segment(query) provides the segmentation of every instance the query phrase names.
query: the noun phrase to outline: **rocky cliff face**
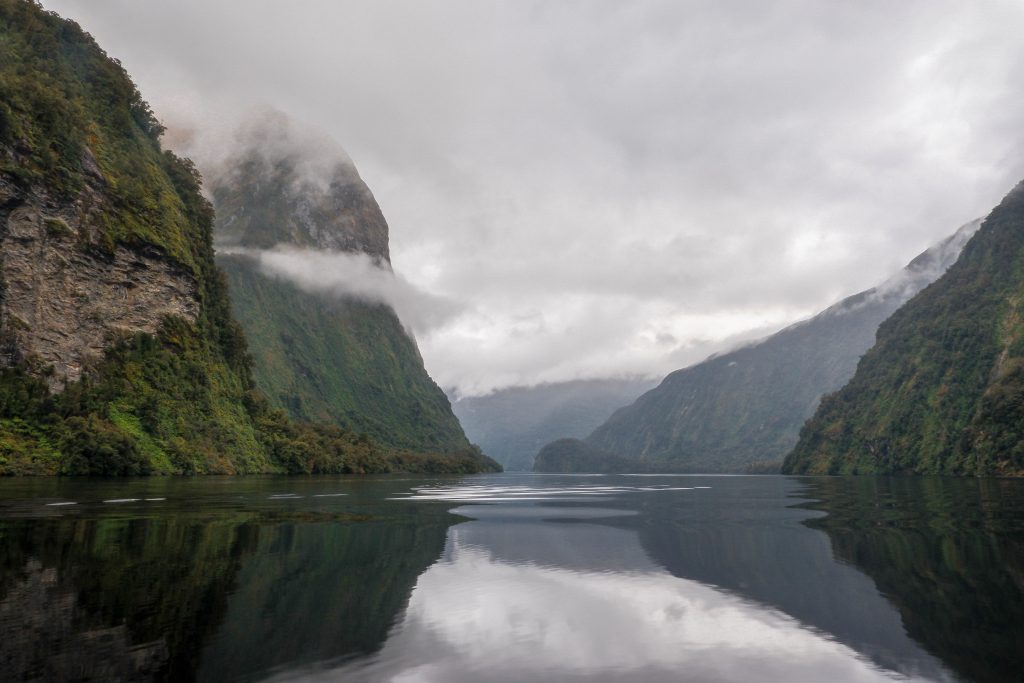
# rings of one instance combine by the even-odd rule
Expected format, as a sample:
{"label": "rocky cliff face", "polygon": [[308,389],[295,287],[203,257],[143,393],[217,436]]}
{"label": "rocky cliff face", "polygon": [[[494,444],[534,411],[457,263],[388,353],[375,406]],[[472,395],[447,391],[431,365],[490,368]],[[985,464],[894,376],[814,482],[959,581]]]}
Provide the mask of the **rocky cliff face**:
{"label": "rocky cliff face", "polygon": [[83,371],[100,363],[104,352],[115,341],[140,332],[155,334],[166,316],[176,316],[194,323],[199,315],[196,278],[152,247],[128,248],[118,244],[111,252],[99,247],[93,208],[106,200],[99,186],[103,177],[97,172],[75,198],[55,199],[42,187],[20,188],[0,178],[0,352],[0,367],[9,367],[25,361],[44,374],[52,391],[81,378]]}

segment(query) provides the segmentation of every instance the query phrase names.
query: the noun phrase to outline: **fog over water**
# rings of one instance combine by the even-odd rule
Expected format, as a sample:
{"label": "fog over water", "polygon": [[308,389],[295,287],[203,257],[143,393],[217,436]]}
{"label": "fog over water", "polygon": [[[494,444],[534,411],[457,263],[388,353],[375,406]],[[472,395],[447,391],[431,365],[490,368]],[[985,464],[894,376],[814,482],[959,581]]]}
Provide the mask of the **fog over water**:
{"label": "fog over water", "polygon": [[128,70],[163,121],[174,129],[191,131],[209,149],[255,113],[272,107],[329,135],[349,153],[389,219],[394,269],[424,301],[454,301],[449,314],[412,322],[428,369],[439,383],[468,395],[514,384],[638,373],[661,374],[814,313],[842,297],[881,283],[917,253],[988,210],[1024,175],[1024,42],[1024,5],[1016,0],[823,3],[813,0],[718,0],[621,2],[597,1],[306,2],[46,0],[43,5],[79,22]]}

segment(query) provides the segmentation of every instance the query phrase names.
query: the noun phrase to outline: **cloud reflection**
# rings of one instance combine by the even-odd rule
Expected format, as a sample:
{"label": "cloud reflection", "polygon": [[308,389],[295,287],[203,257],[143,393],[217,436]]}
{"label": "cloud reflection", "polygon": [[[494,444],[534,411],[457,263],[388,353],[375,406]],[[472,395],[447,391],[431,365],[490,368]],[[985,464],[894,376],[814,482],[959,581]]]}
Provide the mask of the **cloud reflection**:
{"label": "cloud reflection", "polygon": [[[451,530],[445,557],[420,576],[402,621],[397,624],[384,648],[371,661],[300,676],[304,680],[421,681],[425,682],[553,680],[734,681],[778,680],[816,682],[922,680],[880,669],[849,648],[779,612],[694,581],[677,578],[646,561],[638,563],[639,570],[576,570],[527,562],[512,562],[474,541],[479,539],[470,526]],[[647,559],[631,534],[608,528],[624,555]]]}

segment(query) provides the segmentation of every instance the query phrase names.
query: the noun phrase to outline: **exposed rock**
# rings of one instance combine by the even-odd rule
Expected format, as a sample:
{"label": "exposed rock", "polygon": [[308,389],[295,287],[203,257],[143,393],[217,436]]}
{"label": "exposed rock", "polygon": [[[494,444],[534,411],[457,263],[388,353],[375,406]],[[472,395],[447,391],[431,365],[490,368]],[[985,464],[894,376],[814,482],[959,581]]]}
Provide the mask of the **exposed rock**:
{"label": "exposed rock", "polygon": [[109,254],[95,246],[89,216],[103,198],[95,189],[87,187],[74,201],[56,201],[40,191],[23,191],[0,179],[0,368],[25,360],[45,374],[52,390],[61,389],[66,382],[78,380],[84,371],[101,359],[105,348],[120,336],[140,332],[155,333],[165,316],[178,316],[194,322],[199,314],[195,279],[152,248],[132,250],[119,245]]}

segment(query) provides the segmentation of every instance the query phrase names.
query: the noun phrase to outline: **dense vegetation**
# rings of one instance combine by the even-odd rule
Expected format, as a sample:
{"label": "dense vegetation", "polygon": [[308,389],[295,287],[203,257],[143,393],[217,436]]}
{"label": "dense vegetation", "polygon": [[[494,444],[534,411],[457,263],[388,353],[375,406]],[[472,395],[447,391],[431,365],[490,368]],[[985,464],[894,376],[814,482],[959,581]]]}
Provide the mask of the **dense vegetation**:
{"label": "dense vegetation", "polygon": [[[620,455],[619,467],[631,471],[702,472],[778,472],[784,457],[796,443],[801,426],[813,413],[821,396],[842,386],[854,373],[859,357],[872,345],[878,325],[913,294],[943,272],[954,260],[976,224],[972,223],[920,255],[885,284],[845,299],[811,319],[789,327],[766,339],[670,374],[660,384],[616,412],[584,439],[591,449]],[[567,464],[556,464],[549,451],[542,466],[564,470]]]}
{"label": "dense vegetation", "polygon": [[115,243],[155,246],[182,265],[204,276],[212,272],[212,258],[206,246],[203,220],[196,220],[206,204],[189,192],[193,174],[191,163],[161,149],[157,139],[164,130],[120,64],[107,56],[79,26],[24,0],[0,0],[0,171],[23,186],[44,185],[50,192],[72,198],[84,188],[89,175],[102,175],[105,202],[95,213],[96,246],[111,249]]}
{"label": "dense vegetation", "polygon": [[823,400],[819,410],[802,430],[800,441],[785,462],[785,471],[797,473],[935,473],[965,475],[1024,475],[1024,327],[1020,307],[1024,293],[1024,186],[1022,182],[990,214],[954,266],[944,276],[905,305],[879,328],[876,346],[863,358],[851,383]]}
{"label": "dense vegetation", "polygon": [[117,245],[155,250],[194,274],[201,313],[195,324],[179,319],[165,319],[157,336],[139,334],[114,341],[99,369],[53,396],[39,376],[47,371],[26,362],[0,371],[0,474],[103,474],[291,472],[334,472],[471,470],[496,466],[469,448],[443,455],[414,454],[382,448],[362,433],[292,421],[283,412],[271,410],[252,383],[250,358],[241,329],[231,316],[226,281],[214,262],[212,243],[213,209],[199,193],[199,177],[191,163],[161,149],[158,139],[162,129],[122,68],[76,25],[23,0],[0,0],[0,179],[13,184],[23,196],[43,196],[66,205],[84,199],[100,202],[93,234],[81,236],[83,249],[110,254]]}

